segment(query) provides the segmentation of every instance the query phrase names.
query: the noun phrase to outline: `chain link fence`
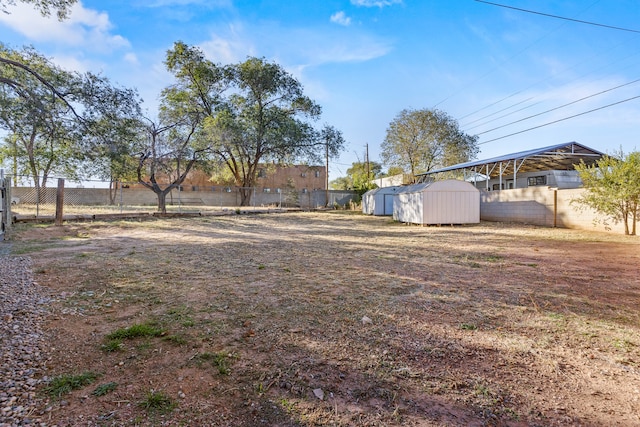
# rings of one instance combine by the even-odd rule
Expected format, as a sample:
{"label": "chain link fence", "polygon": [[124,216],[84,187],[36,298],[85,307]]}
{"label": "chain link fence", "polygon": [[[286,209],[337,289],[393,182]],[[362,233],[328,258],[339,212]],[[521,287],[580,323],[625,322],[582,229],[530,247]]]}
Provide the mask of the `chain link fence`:
{"label": "chain link fence", "polygon": [[[324,208],[342,209],[351,207],[358,197],[353,191],[262,188],[258,187],[246,188],[230,186],[202,186],[182,185],[167,193],[165,200],[167,213],[203,213],[221,211],[243,211],[273,209],[296,209],[310,210]],[[140,213],[153,213],[158,211],[158,196],[151,190],[138,183],[87,181],[80,184],[64,180],[63,185],[63,211],[65,215],[86,215]],[[15,218],[34,217],[48,217],[55,214],[58,189],[54,185],[42,188],[20,185],[12,187],[12,214]]]}

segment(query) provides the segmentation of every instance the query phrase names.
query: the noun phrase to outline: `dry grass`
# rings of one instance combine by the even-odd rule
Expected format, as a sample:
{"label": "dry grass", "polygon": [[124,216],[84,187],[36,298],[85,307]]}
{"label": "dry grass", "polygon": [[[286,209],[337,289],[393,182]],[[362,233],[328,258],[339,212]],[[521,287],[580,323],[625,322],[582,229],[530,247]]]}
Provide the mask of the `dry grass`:
{"label": "dry grass", "polygon": [[[76,224],[54,227],[20,226],[13,245],[13,251],[32,255],[39,283],[49,287],[56,299],[48,328],[57,345],[49,365],[52,376],[84,369],[99,372],[119,386],[105,396],[89,396],[87,389],[72,393],[66,407],[53,406],[51,424],[68,425],[91,420],[100,425],[323,426],[555,425],[639,425],[640,405],[639,239],[594,233],[498,224],[426,228],[396,224],[392,220],[334,212]],[[158,324],[166,334],[122,341],[121,351],[101,351],[108,334],[140,324]],[[152,389],[171,399],[177,409],[160,415],[143,410],[139,404]]]}

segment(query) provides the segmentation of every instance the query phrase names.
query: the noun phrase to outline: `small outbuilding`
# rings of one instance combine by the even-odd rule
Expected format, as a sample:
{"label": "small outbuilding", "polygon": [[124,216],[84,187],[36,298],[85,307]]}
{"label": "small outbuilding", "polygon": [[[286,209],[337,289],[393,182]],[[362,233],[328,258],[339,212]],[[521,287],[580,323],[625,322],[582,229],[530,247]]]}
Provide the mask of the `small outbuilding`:
{"label": "small outbuilding", "polygon": [[393,213],[393,204],[394,196],[403,187],[399,186],[391,186],[389,187],[383,187],[370,190],[363,194],[362,199],[362,210],[363,214],[382,216],[387,215],[391,216]]}
{"label": "small outbuilding", "polygon": [[472,224],[480,222],[480,193],[472,184],[459,180],[451,179],[411,185],[401,188],[394,197],[393,204],[393,219],[400,222],[427,225],[454,224]]}

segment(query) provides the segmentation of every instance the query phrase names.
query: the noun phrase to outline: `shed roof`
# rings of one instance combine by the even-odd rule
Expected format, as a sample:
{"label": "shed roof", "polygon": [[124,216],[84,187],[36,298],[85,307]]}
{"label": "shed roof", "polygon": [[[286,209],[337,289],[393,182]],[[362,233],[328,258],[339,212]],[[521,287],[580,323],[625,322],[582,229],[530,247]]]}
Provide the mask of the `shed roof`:
{"label": "shed roof", "polygon": [[392,194],[397,193],[400,188],[403,188],[400,186],[392,186],[388,187],[380,187],[373,189],[369,190],[362,195],[365,196],[373,196],[379,193],[380,194]]}
{"label": "shed roof", "polygon": [[[430,175],[457,170],[474,169],[478,172],[492,177],[496,177],[505,172],[505,167],[510,168],[516,167],[518,172],[530,172],[550,170],[573,170],[582,159],[587,165],[593,164],[605,154],[575,142],[569,142],[550,146],[528,150],[482,160],[463,163],[431,171],[417,175],[423,179]],[[500,163],[504,166],[502,169],[497,167]]]}
{"label": "shed roof", "polygon": [[447,179],[447,180],[428,182],[417,183],[408,186],[400,187],[396,194],[414,193],[426,191],[441,191],[448,192],[446,191],[465,192],[477,192],[478,190],[471,184],[462,180],[452,179]]}

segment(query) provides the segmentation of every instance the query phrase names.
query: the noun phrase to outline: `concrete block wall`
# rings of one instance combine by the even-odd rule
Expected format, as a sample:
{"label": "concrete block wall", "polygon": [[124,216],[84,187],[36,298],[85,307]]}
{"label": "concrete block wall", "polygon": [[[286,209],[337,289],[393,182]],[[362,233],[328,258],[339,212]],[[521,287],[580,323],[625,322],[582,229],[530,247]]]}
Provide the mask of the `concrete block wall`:
{"label": "concrete block wall", "polygon": [[[231,191],[227,191],[222,187],[209,187],[209,190],[179,192],[175,190],[168,194],[166,200],[167,205],[181,205],[196,208],[200,206],[227,207],[236,207],[240,205],[241,199],[240,194],[237,188],[231,186]],[[277,193],[272,191],[266,192],[261,188],[256,188],[251,197],[250,206],[262,207],[273,206],[315,208],[324,206],[327,194],[326,190],[306,191],[298,191]],[[90,206],[105,206],[109,204],[109,190],[92,188],[65,188],[64,195],[64,201],[65,205]],[[149,189],[139,188],[125,188],[116,190],[115,205],[132,206],[157,206],[157,195]],[[19,198],[21,204],[36,204],[36,192],[34,188],[26,187],[13,187],[14,195]],[[355,199],[355,192],[333,191],[328,192],[330,206],[337,204],[342,206]],[[40,190],[40,204],[55,204],[56,188],[46,188]]]}
{"label": "concrete block wall", "polygon": [[480,191],[481,202],[480,207],[481,220],[489,221],[512,222],[551,227],[557,227],[619,233],[624,233],[624,225],[614,223],[611,219],[603,221],[603,217],[593,210],[574,202],[585,190],[581,188],[577,189],[557,189],[546,187],[530,187],[530,188],[495,191]]}
{"label": "concrete block wall", "polygon": [[528,188],[516,189],[497,191],[480,191],[480,212],[481,220],[492,221],[524,223],[545,226],[554,226],[554,205],[553,192],[549,191],[548,187],[532,187]]}
{"label": "concrete block wall", "polygon": [[557,205],[557,219],[559,226],[567,228],[601,231],[610,231],[619,234],[624,234],[624,224],[620,223],[616,224],[610,219],[607,220],[595,211],[585,207],[575,202],[585,190],[583,189],[567,189],[563,190],[558,190]]}

